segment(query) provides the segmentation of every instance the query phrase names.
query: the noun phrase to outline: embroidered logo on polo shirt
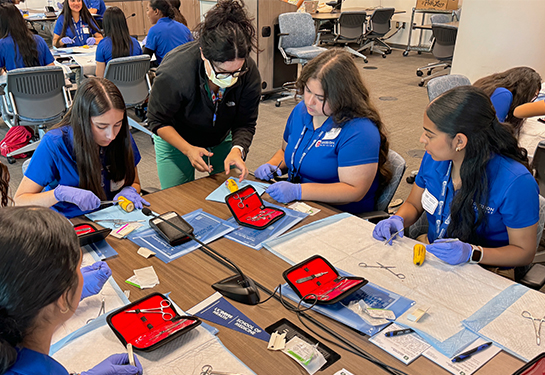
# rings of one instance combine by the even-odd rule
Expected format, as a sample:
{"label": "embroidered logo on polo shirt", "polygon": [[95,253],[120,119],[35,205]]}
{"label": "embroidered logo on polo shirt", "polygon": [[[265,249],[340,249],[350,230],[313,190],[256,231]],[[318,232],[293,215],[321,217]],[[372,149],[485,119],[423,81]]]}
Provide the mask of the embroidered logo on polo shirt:
{"label": "embroidered logo on polo shirt", "polygon": [[227,101],[229,102],[226,102],[226,106],[229,107],[234,107],[236,105],[235,102],[231,101]]}
{"label": "embroidered logo on polo shirt", "polygon": [[333,141],[321,140],[316,143],[316,147],[321,147],[319,146],[326,147],[333,147],[335,146],[335,142]]}

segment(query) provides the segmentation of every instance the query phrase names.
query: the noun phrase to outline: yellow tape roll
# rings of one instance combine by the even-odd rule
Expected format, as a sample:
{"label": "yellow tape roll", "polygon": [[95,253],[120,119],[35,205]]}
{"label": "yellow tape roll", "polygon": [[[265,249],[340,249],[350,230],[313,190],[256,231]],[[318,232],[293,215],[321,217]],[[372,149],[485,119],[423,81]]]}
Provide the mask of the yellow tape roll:
{"label": "yellow tape roll", "polygon": [[126,198],[122,196],[121,196],[117,199],[119,199],[119,204],[122,209],[127,212],[132,212],[134,209],[134,204]]}
{"label": "yellow tape roll", "polygon": [[422,265],[424,263],[426,255],[426,249],[425,245],[421,244],[416,244],[413,249],[413,263],[418,266]]}
{"label": "yellow tape roll", "polygon": [[237,191],[239,189],[237,184],[234,180],[230,179],[229,179],[225,181],[225,184],[231,193],[233,193]]}

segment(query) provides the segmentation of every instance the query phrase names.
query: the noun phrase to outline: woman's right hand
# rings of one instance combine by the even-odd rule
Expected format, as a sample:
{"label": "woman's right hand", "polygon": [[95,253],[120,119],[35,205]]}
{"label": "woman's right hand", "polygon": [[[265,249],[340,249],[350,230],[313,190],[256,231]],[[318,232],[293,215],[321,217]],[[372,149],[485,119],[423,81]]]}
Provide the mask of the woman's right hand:
{"label": "woman's right hand", "polygon": [[281,169],[268,163],[266,163],[257,168],[254,173],[255,177],[261,180],[268,181],[269,181],[273,179],[277,176],[281,176],[283,174],[282,173]]}
{"label": "woman's right hand", "polygon": [[209,151],[204,148],[193,146],[192,145],[185,154],[188,158],[194,168],[201,172],[207,172],[211,173],[213,168],[208,166],[208,164],[204,161],[203,157],[212,157],[213,153]]}
{"label": "woman's right hand", "polygon": [[393,241],[394,240],[389,238],[396,232],[400,231],[402,232],[398,233],[399,237],[403,237],[404,219],[400,216],[394,215],[389,218],[381,221],[376,225],[373,231],[373,237],[378,240],[382,241],[386,240],[390,239],[389,243],[391,246]]}
{"label": "woman's right hand", "polygon": [[74,40],[72,38],[68,37],[64,37],[59,41],[65,45],[74,44]]}
{"label": "woman's right hand", "polygon": [[116,354],[112,355],[91,369],[87,371],[81,373],[81,375],[130,375],[143,374],[143,369],[137,357],[134,355],[135,366],[129,365],[128,355],[126,352],[121,354]]}
{"label": "woman's right hand", "polygon": [[94,193],[88,190],[83,189],[69,186],[58,185],[54,190],[54,195],[56,200],[60,202],[67,202],[72,203],[76,205],[83,211],[89,211],[94,210],[100,207],[101,201]]}

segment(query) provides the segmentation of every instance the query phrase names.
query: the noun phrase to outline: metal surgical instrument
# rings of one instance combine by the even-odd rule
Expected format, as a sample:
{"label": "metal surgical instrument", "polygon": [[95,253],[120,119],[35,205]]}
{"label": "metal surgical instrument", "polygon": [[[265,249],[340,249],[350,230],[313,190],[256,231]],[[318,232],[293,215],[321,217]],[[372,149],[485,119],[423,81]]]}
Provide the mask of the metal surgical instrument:
{"label": "metal surgical instrument", "polygon": [[238,373],[227,372],[213,371],[213,369],[211,365],[204,365],[201,370],[201,371],[200,375],[243,375]]}
{"label": "metal surgical instrument", "polygon": [[395,266],[385,266],[377,262],[378,266],[370,266],[363,262],[359,262],[358,266],[366,268],[374,268],[385,269],[400,279],[405,279],[405,275],[401,273],[395,273],[395,272],[391,270],[391,268],[395,268]]}
{"label": "metal surgical instrument", "polygon": [[118,228],[126,224],[133,223],[143,222],[146,220],[133,220],[113,219],[102,219],[100,220],[94,220],[97,222],[108,222],[113,223],[114,227]]}
{"label": "metal surgical instrument", "polygon": [[[527,319],[531,319],[533,324],[536,337],[536,343],[539,347],[540,345],[540,333],[542,324],[545,320],[545,316],[539,319],[540,318],[534,318],[532,314],[528,311],[524,311],[521,313],[522,317],[523,317]],[[539,325],[537,325],[536,321],[539,321]]]}
{"label": "metal surgical instrument", "polygon": [[164,310],[171,306],[171,302],[167,300],[162,300],[159,307],[155,308],[128,310],[124,311],[127,313],[160,313],[162,314],[162,318],[167,321],[172,319],[174,316],[173,314]]}

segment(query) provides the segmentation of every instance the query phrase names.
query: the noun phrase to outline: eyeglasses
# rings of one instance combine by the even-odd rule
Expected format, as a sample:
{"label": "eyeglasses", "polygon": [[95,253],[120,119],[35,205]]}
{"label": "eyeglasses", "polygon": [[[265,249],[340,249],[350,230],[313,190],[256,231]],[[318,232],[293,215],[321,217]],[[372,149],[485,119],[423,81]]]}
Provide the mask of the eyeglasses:
{"label": "eyeglasses", "polygon": [[246,62],[245,62],[240,70],[233,72],[218,72],[215,67],[213,63],[209,60],[210,65],[212,68],[215,74],[218,79],[223,79],[227,78],[231,76],[235,78],[237,78],[243,75],[248,71],[248,67],[246,66]]}

